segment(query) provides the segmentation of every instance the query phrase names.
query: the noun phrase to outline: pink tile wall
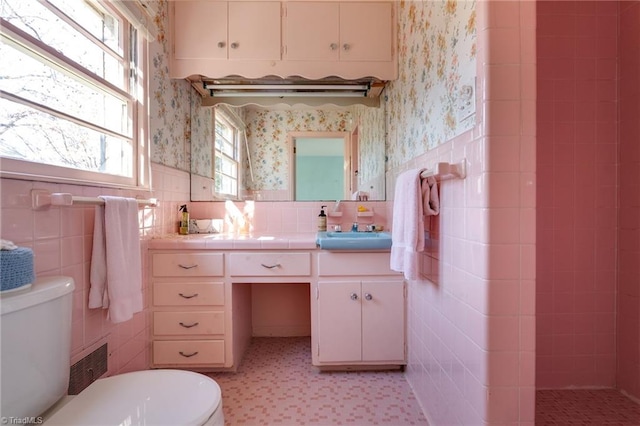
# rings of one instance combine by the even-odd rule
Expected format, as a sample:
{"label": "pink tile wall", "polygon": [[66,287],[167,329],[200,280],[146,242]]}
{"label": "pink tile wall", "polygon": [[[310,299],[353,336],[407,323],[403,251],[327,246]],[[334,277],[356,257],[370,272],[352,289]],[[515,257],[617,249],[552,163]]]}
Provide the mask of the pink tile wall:
{"label": "pink tile wall", "polygon": [[[359,229],[363,230],[365,225],[370,224],[387,226],[387,203],[383,201],[342,201],[338,208],[341,216],[331,216],[336,202],[261,201],[253,203],[253,214],[251,222],[251,231],[258,233],[293,233],[316,232],[318,216],[322,205],[326,205],[328,231],[335,225],[340,225],[343,231],[350,229],[354,221],[359,222]],[[236,209],[241,213],[251,211],[250,207],[251,203],[243,202],[233,202],[233,208],[227,209],[225,202],[199,202],[189,204],[190,217],[194,219],[213,218],[224,218],[234,214],[232,210]],[[374,213],[372,217],[357,217],[357,206],[362,206]],[[226,220],[225,231],[229,230],[230,221]]]}
{"label": "pink tile wall", "polygon": [[613,386],[615,382],[616,356],[615,346],[617,158],[617,35],[618,1],[542,1],[537,3],[537,54],[538,58],[537,151],[538,182],[537,191],[537,319],[537,387],[554,388],[572,386]]}
{"label": "pink tile wall", "polygon": [[[31,208],[30,189],[46,189],[52,192],[66,192],[76,195],[88,196],[109,195],[149,197],[151,194],[92,187],[25,181],[2,178],[0,182],[0,234],[2,238],[12,240],[17,244],[34,250],[36,275],[40,277],[58,275],[74,277],[76,288],[73,295],[72,346],[71,363],[75,362],[106,342],[108,343],[108,375],[131,371],[147,369],[149,365],[149,322],[147,309],[134,315],[133,319],[124,323],[114,324],[107,320],[105,310],[87,308],[94,215],[94,208],[90,206],[52,207],[46,210],[36,211]],[[163,206],[172,204],[163,202],[159,207],[140,209],[141,234],[152,234],[159,231],[165,226]],[[180,189],[168,184],[176,179],[162,179],[167,173],[174,178],[173,170],[159,166],[154,168],[154,183],[160,190],[152,195],[178,200]],[[144,293],[148,293],[146,282],[146,256],[142,256]],[[188,199],[188,173],[186,177],[187,187],[186,193],[182,190],[182,199]],[[142,251],[146,254],[146,239],[142,240]]]}
{"label": "pink tile wall", "polygon": [[618,268],[617,333],[617,387],[640,400],[640,142],[640,65],[640,2],[620,1],[619,76],[619,115],[619,144],[619,176],[620,180],[619,197]]}
{"label": "pink tile wall", "polygon": [[478,53],[478,104],[477,125],[473,130],[413,159],[398,169],[387,171],[387,186],[392,194],[397,175],[408,168],[430,167],[437,161],[468,161],[467,179],[445,181],[440,184],[441,210],[439,218],[430,222],[429,228],[435,238],[429,250],[423,254],[422,279],[409,282],[408,311],[409,362],[407,376],[432,425],[486,424],[533,425],[535,397],[535,183],[535,2],[477,2]]}

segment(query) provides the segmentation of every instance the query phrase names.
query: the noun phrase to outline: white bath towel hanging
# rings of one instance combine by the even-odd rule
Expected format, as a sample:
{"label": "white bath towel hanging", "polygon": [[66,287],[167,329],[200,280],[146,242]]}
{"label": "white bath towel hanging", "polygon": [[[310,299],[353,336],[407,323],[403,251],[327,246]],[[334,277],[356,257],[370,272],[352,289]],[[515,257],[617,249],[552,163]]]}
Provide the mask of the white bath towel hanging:
{"label": "white bath towel hanging", "polygon": [[424,223],[423,219],[424,211],[420,173],[425,169],[411,169],[399,175],[395,187],[392,227],[392,243],[390,261],[390,269],[404,273],[405,279],[417,279],[419,274],[419,257],[418,253],[424,251]]}
{"label": "white bath towel hanging", "polygon": [[89,308],[98,308],[109,309],[108,316],[113,323],[123,322],[132,318],[134,313],[141,311],[143,307],[141,259],[137,200],[129,198],[102,196],[105,202],[105,206],[96,206],[90,280],[91,285],[89,295]]}

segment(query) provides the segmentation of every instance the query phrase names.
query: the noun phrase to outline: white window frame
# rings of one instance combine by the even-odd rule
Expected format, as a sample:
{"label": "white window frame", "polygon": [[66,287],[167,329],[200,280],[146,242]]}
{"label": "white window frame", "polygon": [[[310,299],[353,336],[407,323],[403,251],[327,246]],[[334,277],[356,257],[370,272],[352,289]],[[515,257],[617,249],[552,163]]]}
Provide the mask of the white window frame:
{"label": "white window frame", "polygon": [[[213,139],[213,155],[214,157],[212,166],[214,179],[214,195],[217,199],[232,200],[236,200],[240,199],[241,183],[241,148],[240,143],[241,131],[231,118],[222,112],[218,108],[214,108],[213,111],[214,120]],[[236,178],[229,176],[228,177],[235,180],[236,194],[225,193],[216,191],[216,184],[218,177],[218,172],[216,169],[216,158],[221,156],[235,163],[236,169]],[[218,150],[215,140],[217,136],[216,131],[216,125],[218,121],[233,129],[233,139],[234,149],[236,153],[236,158],[232,158]]]}
{"label": "white window frame", "polygon": [[[131,63],[130,35],[129,24],[133,25],[120,10],[117,3],[106,1],[99,3],[112,13],[122,19],[124,25],[122,30],[125,64],[124,72],[131,76],[135,73],[134,80],[127,79],[129,87],[126,95],[130,98],[132,138],[132,177],[76,169],[30,161],[4,157],[0,157],[0,177],[73,184],[136,189],[150,189],[150,157],[148,111],[148,41],[138,30],[137,43],[137,69],[133,70],[127,65]],[[87,72],[85,68],[74,62],[42,42],[3,20],[1,20],[0,31],[4,40],[24,45],[63,68],[70,69],[81,75],[89,75],[89,79],[112,89],[111,83]],[[4,92],[0,92],[2,98],[27,105],[38,109],[38,105]],[[64,16],[58,16],[73,26],[73,21]],[[131,87],[135,81],[137,87]]]}

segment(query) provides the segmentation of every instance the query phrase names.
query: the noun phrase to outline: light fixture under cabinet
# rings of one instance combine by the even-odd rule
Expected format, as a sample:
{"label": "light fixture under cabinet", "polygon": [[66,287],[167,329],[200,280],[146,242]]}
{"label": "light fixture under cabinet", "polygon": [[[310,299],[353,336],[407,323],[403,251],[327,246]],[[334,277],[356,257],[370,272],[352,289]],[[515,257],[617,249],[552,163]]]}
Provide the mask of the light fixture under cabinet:
{"label": "light fixture under cabinet", "polygon": [[[226,103],[239,106],[250,103],[268,105],[280,103],[317,105],[330,103],[343,106],[357,104],[372,106],[378,106],[380,95],[385,86],[386,82],[370,77],[352,80],[343,79],[339,77],[331,77],[315,80],[311,80],[296,76],[284,78],[274,76],[252,79],[236,76],[230,76],[223,78],[213,78],[199,77],[200,89],[203,95],[209,95],[207,100],[203,98],[203,105],[214,105],[218,103]],[[192,79],[193,86],[197,88],[196,81]]]}
{"label": "light fixture under cabinet", "polygon": [[242,97],[270,97],[275,98],[298,97],[319,97],[330,98],[328,97],[341,98],[364,97],[367,95],[361,92],[255,92],[249,91],[237,92],[213,91],[211,95],[215,97],[235,98]]}

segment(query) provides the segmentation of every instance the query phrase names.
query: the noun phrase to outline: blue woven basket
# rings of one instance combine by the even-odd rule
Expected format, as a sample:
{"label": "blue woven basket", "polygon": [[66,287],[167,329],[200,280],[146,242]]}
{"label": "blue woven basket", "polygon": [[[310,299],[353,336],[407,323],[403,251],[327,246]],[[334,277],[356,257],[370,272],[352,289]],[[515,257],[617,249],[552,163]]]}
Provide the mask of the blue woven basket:
{"label": "blue woven basket", "polygon": [[18,247],[17,249],[11,250],[0,250],[0,291],[6,291],[16,289],[31,283],[35,280],[34,264],[33,259],[33,252],[30,248]]}

